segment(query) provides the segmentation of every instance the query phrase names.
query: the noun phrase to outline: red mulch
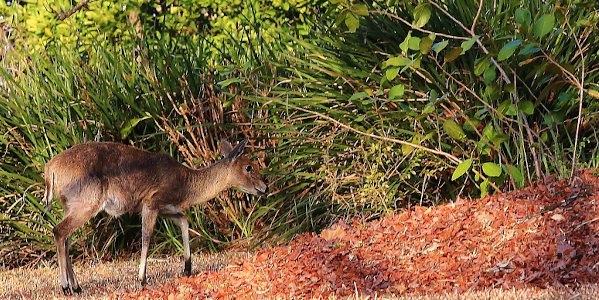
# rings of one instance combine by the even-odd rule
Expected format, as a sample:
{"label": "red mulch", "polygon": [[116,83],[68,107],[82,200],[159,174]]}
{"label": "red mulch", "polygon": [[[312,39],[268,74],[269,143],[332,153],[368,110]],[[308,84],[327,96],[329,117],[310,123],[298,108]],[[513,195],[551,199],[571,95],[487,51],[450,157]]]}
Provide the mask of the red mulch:
{"label": "red mulch", "polygon": [[586,171],[570,183],[566,180],[547,179],[544,183],[517,191],[469,201],[463,200],[436,207],[420,207],[364,224],[345,224],[341,222],[318,235],[306,234],[299,236],[288,245],[260,251],[252,258],[237,260],[219,272],[207,271],[159,288],[116,295],[119,299],[192,299],[205,297],[214,299],[305,298],[334,296],[343,297],[357,292],[363,295],[403,294],[411,292],[432,293],[446,291],[462,291],[492,287],[516,288],[557,286],[599,282],[599,242],[598,235],[599,219],[597,186],[599,181],[590,171]]}

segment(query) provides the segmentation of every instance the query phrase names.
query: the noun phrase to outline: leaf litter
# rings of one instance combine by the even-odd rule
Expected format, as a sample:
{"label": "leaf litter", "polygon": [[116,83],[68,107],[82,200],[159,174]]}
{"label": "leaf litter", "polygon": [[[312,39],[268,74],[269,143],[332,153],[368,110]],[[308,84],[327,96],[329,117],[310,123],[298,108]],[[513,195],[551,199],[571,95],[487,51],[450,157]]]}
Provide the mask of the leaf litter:
{"label": "leaf litter", "polygon": [[363,224],[357,221],[339,222],[319,234],[308,233],[298,236],[287,245],[263,249],[250,257],[235,259],[221,271],[204,271],[190,278],[182,277],[165,286],[111,295],[116,299],[250,299],[267,298],[274,299],[346,297],[358,294],[363,296],[400,295],[408,293],[427,294],[449,292],[459,293],[490,288],[517,289],[536,287],[573,287],[597,283],[599,278],[599,240],[597,236],[599,221],[597,185],[599,181],[588,169],[572,180],[558,180],[551,176],[543,182],[523,189],[474,200],[459,199],[455,202],[435,207],[414,207],[403,212]]}

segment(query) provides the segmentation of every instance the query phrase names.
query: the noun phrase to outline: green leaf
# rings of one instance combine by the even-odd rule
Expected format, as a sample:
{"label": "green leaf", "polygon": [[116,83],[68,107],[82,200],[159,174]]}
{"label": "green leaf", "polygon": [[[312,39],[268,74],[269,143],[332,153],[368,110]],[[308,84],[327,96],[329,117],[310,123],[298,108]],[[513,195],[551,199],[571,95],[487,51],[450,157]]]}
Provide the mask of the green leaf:
{"label": "green leaf", "polygon": [[217,81],[217,85],[221,87],[222,88],[224,88],[231,84],[236,83],[241,83],[246,81],[242,78],[231,78],[229,79],[218,82]]}
{"label": "green leaf", "polygon": [[517,107],[515,104],[510,104],[505,112],[505,115],[510,116],[516,116],[518,114]]}
{"label": "green leaf", "polygon": [[531,13],[527,9],[519,8],[515,10],[515,19],[516,23],[523,25],[530,26],[532,20],[531,17]]}
{"label": "green leaf", "polygon": [[412,31],[408,31],[407,35],[404,40],[399,46],[400,50],[402,50],[403,53],[406,53],[408,50],[409,46],[409,42],[411,38],[411,35]]}
{"label": "green leaf", "polygon": [[547,14],[542,16],[535,22],[535,23],[533,27],[533,33],[540,38],[541,38],[549,33],[550,33],[554,26],[555,22],[555,18],[553,14]]}
{"label": "green leaf", "polygon": [[462,161],[456,168],[453,173],[452,176],[451,180],[454,181],[459,178],[467,172],[471,167],[472,163],[472,159],[467,159],[463,161]]}
{"label": "green leaf", "polygon": [[434,89],[430,91],[429,100],[430,104],[431,103],[436,100],[437,100],[438,96],[438,92]]}
{"label": "green leaf", "polygon": [[394,67],[386,70],[386,77],[388,81],[394,80],[393,79],[397,76],[399,72],[399,68],[398,67]]}
{"label": "green leaf", "polygon": [[408,42],[408,48],[411,50],[420,50],[420,45],[421,39],[418,37],[411,37],[409,41]]}
{"label": "green leaf", "polygon": [[509,100],[505,100],[498,106],[497,111],[501,114],[505,114],[509,107],[512,105],[511,100],[507,99]]}
{"label": "green leaf", "polygon": [[394,57],[389,59],[386,61],[385,62],[383,66],[385,67],[392,66],[402,67],[408,65],[411,61],[408,59],[402,56],[397,56],[399,57]]}
{"label": "green leaf", "polygon": [[500,176],[502,171],[501,166],[495,163],[491,162],[487,162],[482,165],[483,174],[484,173],[488,176],[492,177],[496,177]]}
{"label": "green leaf", "polygon": [[485,72],[490,65],[490,55],[487,55],[482,58],[475,63],[475,75],[478,76],[479,76]]}
{"label": "green leaf", "polygon": [[480,123],[480,121],[475,118],[469,118],[469,123],[467,120],[464,124],[463,129],[467,131],[474,132],[477,128]]}
{"label": "green leaf", "polygon": [[149,114],[151,113],[146,112],[146,116],[140,118],[136,118],[130,119],[126,121],[123,127],[120,131],[121,137],[123,138],[127,137],[129,133],[133,130],[136,125],[143,120],[148,119],[153,117]]}
{"label": "green leaf", "polygon": [[489,183],[488,179],[486,179],[480,184],[481,194],[481,198],[486,196],[488,192]]}
{"label": "green leaf", "polygon": [[485,82],[485,85],[489,85],[491,82],[495,81],[497,75],[496,72],[496,66],[492,64],[484,71],[483,77]]}
{"label": "green leaf", "polygon": [[462,48],[462,53],[460,54],[464,54],[467,51],[475,44],[479,37],[478,35],[474,35],[470,40],[462,42],[461,46]]}
{"label": "green leaf", "polygon": [[344,22],[346,18],[347,14],[352,14],[347,10],[345,10],[338,14],[334,21],[334,24],[337,26],[341,26]]}
{"label": "green leaf", "polygon": [[434,33],[430,33],[427,37],[432,41],[434,42],[436,38],[436,34]]}
{"label": "green leaf", "polygon": [[448,44],[448,40],[446,40],[436,43],[432,46],[432,50],[433,50],[438,53],[444,49]]}
{"label": "green leaf", "polygon": [[512,56],[516,49],[522,42],[523,41],[519,39],[508,42],[502,49],[501,49],[498,55],[498,61],[502,61]]}
{"label": "green leaf", "polygon": [[519,188],[523,186],[524,184],[524,177],[520,170],[512,165],[507,165],[509,173],[511,177],[514,181],[516,185],[516,188]]}
{"label": "green leaf", "polygon": [[495,147],[499,147],[501,143],[505,142],[509,140],[509,136],[505,134],[501,133],[497,133],[491,140],[491,142]]}
{"label": "green leaf", "polygon": [[349,98],[349,101],[351,101],[367,97],[369,97],[368,93],[366,92],[359,92],[357,93],[356,93]]}
{"label": "green leaf", "polygon": [[594,23],[587,19],[580,19],[575,23],[579,26],[584,26],[588,27],[589,26],[593,26],[594,24]]}
{"label": "green leaf", "polygon": [[404,94],[405,90],[405,86],[403,84],[399,84],[392,87],[389,92],[389,100],[392,100],[402,98]]}
{"label": "green leaf", "polygon": [[522,101],[518,103],[518,108],[526,114],[528,115],[532,115],[534,111],[534,107],[535,109],[533,102],[529,101]]}
{"label": "green leaf", "polygon": [[355,4],[351,6],[350,10],[357,15],[364,16],[368,16],[369,14],[367,6],[364,4]]}
{"label": "green leaf", "polygon": [[518,54],[519,55],[525,55],[535,53],[540,51],[540,49],[533,44],[526,44],[520,51]]}
{"label": "green leaf", "polygon": [[432,48],[433,42],[433,40],[428,36],[423,38],[422,38],[420,42],[419,49],[422,54],[428,54]]}
{"label": "green leaf", "polygon": [[482,134],[484,138],[488,139],[489,140],[496,135],[495,131],[492,124],[490,123],[488,124],[487,124],[483,130]]}
{"label": "green leaf", "polygon": [[359,26],[359,21],[357,17],[353,14],[352,13],[348,13],[346,16],[345,21],[346,26],[347,26],[349,31],[354,33]]}
{"label": "green leaf", "polygon": [[[409,145],[403,144],[402,147],[402,153],[404,156],[410,154],[414,149],[414,147]],[[413,144],[420,144],[421,139],[421,135],[417,134],[416,133],[409,141]]]}
{"label": "green leaf", "polygon": [[424,26],[429,21],[431,14],[430,3],[420,3],[414,10],[414,20],[412,24],[415,28],[420,28]]}
{"label": "green leaf", "polygon": [[454,47],[444,58],[445,62],[450,62],[458,58],[461,54],[463,50],[461,47]]}
{"label": "green leaf", "polygon": [[427,115],[435,111],[436,107],[432,104],[427,104],[423,110],[422,113],[423,114]]}
{"label": "green leaf", "polygon": [[504,85],[504,90],[509,93],[514,94],[515,94],[515,85],[512,83]]}
{"label": "green leaf", "polygon": [[421,61],[422,59],[419,55],[418,57],[410,62],[410,64],[403,68],[402,68],[401,72],[403,73],[408,67],[412,67],[416,69],[419,69],[421,65]]}
{"label": "green leaf", "polygon": [[459,141],[463,141],[466,137],[466,136],[463,130],[460,125],[459,125],[454,121],[450,119],[447,119],[443,124],[443,128],[446,133],[452,138]]}

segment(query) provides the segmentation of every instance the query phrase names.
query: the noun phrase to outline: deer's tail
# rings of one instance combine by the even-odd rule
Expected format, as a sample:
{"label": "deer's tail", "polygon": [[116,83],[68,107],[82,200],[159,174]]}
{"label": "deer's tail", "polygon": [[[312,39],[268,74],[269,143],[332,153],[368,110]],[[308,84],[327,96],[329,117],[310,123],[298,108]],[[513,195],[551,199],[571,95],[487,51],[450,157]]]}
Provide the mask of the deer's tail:
{"label": "deer's tail", "polygon": [[54,176],[54,172],[50,172],[50,174],[47,174],[47,176],[45,180],[46,187],[44,195],[43,202],[45,202],[45,206],[46,210],[50,210],[51,208],[53,197]]}

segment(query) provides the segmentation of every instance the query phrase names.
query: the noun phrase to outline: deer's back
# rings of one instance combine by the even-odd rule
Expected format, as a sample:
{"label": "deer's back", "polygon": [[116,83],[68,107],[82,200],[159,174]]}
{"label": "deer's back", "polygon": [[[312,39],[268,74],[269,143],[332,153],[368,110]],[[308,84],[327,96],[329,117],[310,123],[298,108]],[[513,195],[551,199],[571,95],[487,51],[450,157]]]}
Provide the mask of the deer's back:
{"label": "deer's back", "polygon": [[158,168],[170,167],[170,168],[183,166],[178,162],[166,154],[158,153],[153,153],[130,146],[118,143],[110,142],[86,142],[88,143],[79,144],[72,147],[57,155],[46,164],[46,172],[51,171],[55,172],[60,169],[67,170],[74,175],[83,175],[94,174],[100,176],[118,176],[125,173],[150,172]]}
{"label": "deer's back", "polygon": [[[98,186],[99,201],[103,201],[107,211],[112,214],[118,215],[128,211],[134,211],[139,210],[140,202],[145,199],[157,193],[168,195],[172,198],[182,198],[184,195],[178,195],[183,189],[187,168],[166,154],[148,152],[134,147],[112,142],[90,142],[82,144],[78,144],[56,156],[46,164],[45,171],[46,178],[53,177],[55,194],[63,201],[70,193],[77,194],[83,187],[91,185]],[[110,212],[111,206],[114,213]]]}

